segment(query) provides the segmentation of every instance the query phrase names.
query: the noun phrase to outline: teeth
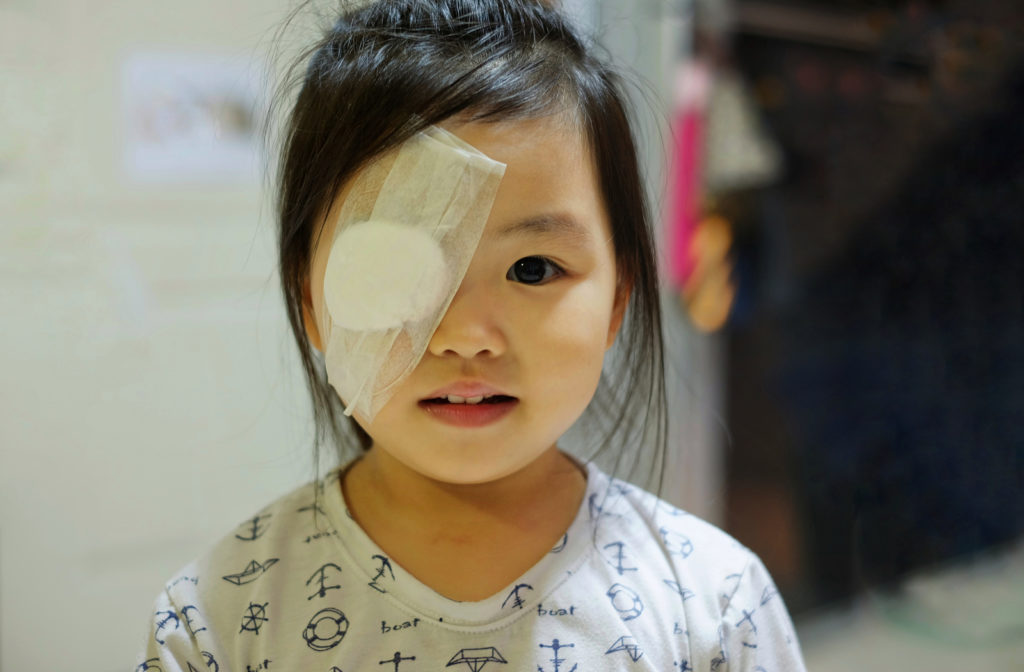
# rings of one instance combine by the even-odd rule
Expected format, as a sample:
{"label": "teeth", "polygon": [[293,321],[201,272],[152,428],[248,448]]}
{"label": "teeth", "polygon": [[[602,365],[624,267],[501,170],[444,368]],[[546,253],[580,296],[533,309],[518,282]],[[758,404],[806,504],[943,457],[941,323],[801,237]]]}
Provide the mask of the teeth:
{"label": "teeth", "polygon": [[456,395],[450,394],[446,396],[449,403],[464,404],[477,404],[487,397],[484,395],[466,398]]}

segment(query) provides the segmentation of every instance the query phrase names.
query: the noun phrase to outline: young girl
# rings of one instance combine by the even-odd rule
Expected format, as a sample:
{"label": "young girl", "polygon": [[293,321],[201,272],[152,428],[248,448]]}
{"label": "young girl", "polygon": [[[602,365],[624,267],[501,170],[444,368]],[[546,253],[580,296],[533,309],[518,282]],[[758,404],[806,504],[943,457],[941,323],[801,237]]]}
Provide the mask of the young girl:
{"label": "young girl", "polygon": [[[309,381],[318,425],[341,443],[358,438],[363,450],[339,469],[259,511],[169,583],[157,601],[149,639],[137,670],[485,670],[748,670],[787,671],[804,669],[790,619],[763,565],[751,552],[717,529],[559,450],[558,440],[586,412],[608,428],[604,447],[630,463],[638,457],[621,439],[662,425],[664,406],[657,282],[648,219],[624,95],[610,67],[593,57],[562,16],[540,0],[379,0],[345,12],[311,53],[284,139],[279,188],[280,268],[289,316]],[[622,332],[620,372],[602,376],[605,354]]]}

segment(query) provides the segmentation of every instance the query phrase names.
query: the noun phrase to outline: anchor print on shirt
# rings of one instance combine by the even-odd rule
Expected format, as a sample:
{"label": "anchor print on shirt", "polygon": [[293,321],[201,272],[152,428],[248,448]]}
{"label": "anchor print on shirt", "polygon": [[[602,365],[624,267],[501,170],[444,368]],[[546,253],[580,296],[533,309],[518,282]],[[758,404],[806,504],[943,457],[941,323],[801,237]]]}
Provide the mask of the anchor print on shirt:
{"label": "anchor print on shirt", "polygon": [[328,579],[328,569],[332,569],[339,573],[342,571],[338,565],[328,562],[313,573],[305,583],[306,587],[315,581],[318,582],[319,587],[313,594],[308,596],[306,600],[311,600],[315,597],[324,598],[329,590],[340,589],[341,585],[327,585]]}
{"label": "anchor print on shirt", "polygon": [[389,559],[385,556],[377,554],[371,557],[377,561],[378,566],[376,574],[368,585],[381,593],[385,593],[388,591],[381,584],[388,576],[392,582],[396,579]]}
{"label": "anchor print on shirt", "polygon": [[322,516],[326,516],[326,514],[323,510],[318,503],[315,502],[308,505],[302,507],[296,510],[297,513],[302,513],[312,511]]}
{"label": "anchor print on shirt", "polygon": [[[190,635],[194,637],[199,632],[207,630],[205,626],[196,628],[196,622],[199,616],[199,611],[197,607],[193,605],[187,605],[181,608],[181,615],[185,620],[185,625]],[[193,616],[193,611],[196,615]]]}
{"label": "anchor print on shirt", "polygon": [[634,663],[640,660],[643,655],[643,652],[636,642],[633,636],[626,635],[618,638],[606,652],[607,656],[619,652],[625,652]]}
{"label": "anchor print on shirt", "polygon": [[416,660],[416,656],[404,657],[397,650],[392,658],[384,661],[379,661],[379,665],[392,664],[394,665],[394,672],[399,672],[400,663],[405,661]]}
{"label": "anchor print on shirt", "polygon": [[163,631],[175,632],[180,624],[180,619],[176,611],[172,610],[162,610],[155,613],[156,620],[155,624],[154,639],[159,645],[164,645],[166,640],[161,638]]}
{"label": "anchor print on shirt", "polygon": [[451,667],[465,664],[471,672],[479,672],[490,662],[503,664],[507,664],[507,662],[495,647],[487,647],[483,648],[466,648],[462,649],[452,656],[445,667]]}
{"label": "anchor print on shirt", "polygon": [[625,544],[621,541],[607,544],[603,547],[605,559],[617,572],[621,577],[625,572],[634,571],[638,571],[638,568],[634,566],[628,566],[624,564],[626,560],[625,553]]}
{"label": "anchor print on shirt", "polygon": [[201,655],[203,656],[204,663],[206,664],[207,668],[213,672],[219,672],[219,665],[212,654],[206,651],[201,651]]}
{"label": "anchor print on shirt", "polygon": [[320,610],[312,617],[303,632],[303,638],[310,649],[320,652],[328,651],[339,645],[347,633],[350,624],[344,613],[337,609],[329,607]]}
{"label": "anchor print on shirt", "polygon": [[606,594],[622,620],[627,621],[637,618],[643,612],[644,606],[642,601],[637,593],[630,588],[619,583],[611,585]]}
{"label": "anchor print on shirt", "polygon": [[258,636],[262,625],[270,619],[266,617],[266,609],[270,602],[258,603],[250,602],[245,613],[243,614],[239,634],[246,632],[252,632]]}
{"label": "anchor print on shirt", "polygon": [[250,561],[246,567],[240,572],[223,576],[224,580],[239,586],[253,582],[262,576],[271,567],[278,562],[279,558],[270,558],[261,563],[254,559]]}
{"label": "anchor print on shirt", "polygon": [[539,647],[544,648],[551,649],[553,657],[548,661],[554,665],[553,669],[547,670],[543,666],[538,666],[538,672],[576,672],[578,664],[573,664],[572,668],[568,670],[562,670],[560,666],[568,660],[559,656],[559,650],[565,648],[574,648],[575,644],[561,644],[558,639],[554,639],[550,645],[540,644]]}
{"label": "anchor print on shirt", "polygon": [[[138,665],[135,669],[135,672],[164,672],[163,668],[159,665],[159,658],[151,658]],[[211,654],[206,651],[202,651],[203,660],[209,672],[219,672],[219,665]],[[197,668],[190,662],[186,661],[189,672],[203,672]]]}
{"label": "anchor print on shirt", "polygon": [[533,591],[533,586],[523,583],[515,586],[503,602],[502,607],[510,606],[510,608],[514,608],[523,609],[525,601],[521,595],[523,589]]}
{"label": "anchor print on shirt", "polygon": [[590,519],[595,520],[601,518],[616,517],[621,518],[622,514],[606,510],[609,506],[609,499],[610,495],[606,495],[604,498],[599,500],[600,496],[598,493],[592,493],[588,498],[588,508]]}
{"label": "anchor print on shirt", "polygon": [[256,516],[239,526],[240,530],[234,537],[240,540],[249,542],[256,540],[263,536],[269,527],[269,523],[267,521],[271,518],[273,514],[263,514]]}

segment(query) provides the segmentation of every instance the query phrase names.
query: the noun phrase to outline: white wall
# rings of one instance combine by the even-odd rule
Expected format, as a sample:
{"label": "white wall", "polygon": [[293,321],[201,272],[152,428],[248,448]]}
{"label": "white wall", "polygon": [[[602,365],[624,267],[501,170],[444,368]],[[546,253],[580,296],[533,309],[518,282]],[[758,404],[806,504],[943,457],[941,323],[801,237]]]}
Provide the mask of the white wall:
{"label": "white wall", "polygon": [[120,69],[126,56],[143,50],[250,58],[282,10],[277,2],[88,2],[53,0],[0,5],[0,371],[0,669],[12,670],[129,670],[145,634],[152,599],[168,576],[250,512],[309,476],[305,399],[295,371],[273,272],[273,234],[258,178],[232,186],[141,186],[128,183],[121,167]]}
{"label": "white wall", "polygon": [[[260,506],[309,478],[311,469],[307,404],[275,283],[272,221],[258,180],[220,186],[138,185],[127,179],[120,161],[124,133],[120,99],[120,71],[128,55],[145,52],[256,59],[289,4],[267,0],[234,3],[187,0],[160,3],[132,1],[16,0],[0,5],[0,316],[0,659],[0,670],[129,670],[147,629],[151,602],[167,577]],[[650,45],[629,32],[633,58],[653,58]],[[591,20],[607,19],[578,1]],[[674,501],[693,504],[693,498],[677,490]],[[693,477],[694,489],[716,481]],[[633,32],[626,16],[615,22]]]}

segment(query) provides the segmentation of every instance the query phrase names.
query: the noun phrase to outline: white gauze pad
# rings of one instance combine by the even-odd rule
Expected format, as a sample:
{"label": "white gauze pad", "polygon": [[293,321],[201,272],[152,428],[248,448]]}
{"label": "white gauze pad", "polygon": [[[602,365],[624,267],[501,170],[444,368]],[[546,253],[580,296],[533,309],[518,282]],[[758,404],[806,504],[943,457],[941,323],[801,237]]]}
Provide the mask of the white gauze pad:
{"label": "white gauze pad", "polygon": [[445,130],[431,126],[391,152],[377,159],[358,173],[341,208],[326,268],[324,283],[325,361],[329,382],[346,404],[345,415],[356,413],[370,421],[391,397],[394,389],[418,364],[462,281],[482,235],[505,167]]}

